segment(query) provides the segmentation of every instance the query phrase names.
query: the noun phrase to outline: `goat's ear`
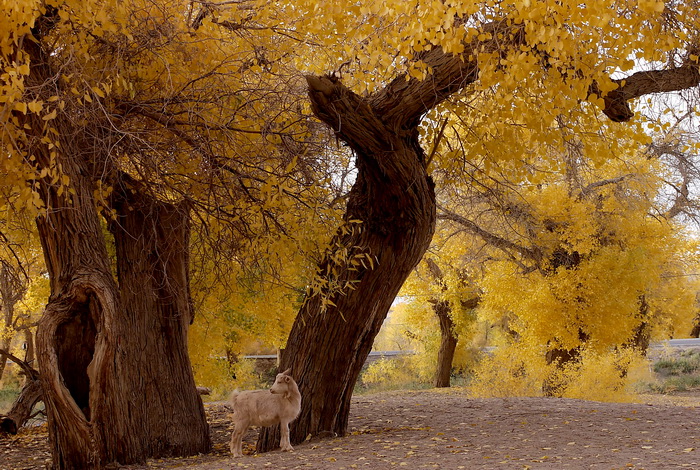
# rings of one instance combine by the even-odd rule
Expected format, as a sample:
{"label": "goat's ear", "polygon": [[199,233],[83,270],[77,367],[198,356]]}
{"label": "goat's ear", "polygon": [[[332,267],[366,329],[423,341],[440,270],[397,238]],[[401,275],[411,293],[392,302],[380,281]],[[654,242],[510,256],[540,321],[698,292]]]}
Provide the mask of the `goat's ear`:
{"label": "goat's ear", "polygon": [[282,373],[282,374],[287,376],[291,375],[291,368],[289,368],[283,372]]}

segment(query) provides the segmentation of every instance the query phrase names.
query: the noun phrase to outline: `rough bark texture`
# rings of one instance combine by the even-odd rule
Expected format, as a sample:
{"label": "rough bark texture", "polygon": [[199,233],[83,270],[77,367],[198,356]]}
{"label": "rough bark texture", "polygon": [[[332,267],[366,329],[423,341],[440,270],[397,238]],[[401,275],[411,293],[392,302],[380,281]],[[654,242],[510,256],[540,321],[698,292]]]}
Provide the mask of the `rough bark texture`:
{"label": "rough bark texture", "polygon": [[[186,455],[207,452],[210,447],[207,426],[201,401],[195,387],[187,353],[187,330],[192,314],[187,285],[187,216],[165,204],[125,198],[117,209],[119,223],[126,227],[115,231],[120,279],[118,287],[113,276],[99,215],[93,198],[95,176],[111,168],[107,154],[109,135],[102,134],[99,123],[92,120],[81,125],[60,117],[51,122],[58,131],[59,149],[53,156],[41,140],[43,123],[35,114],[25,121],[29,129],[25,152],[34,156],[38,169],[59,167],[71,183],[67,187],[59,185],[48,176],[38,180],[39,193],[46,207],[36,222],[51,283],[51,296],[37,328],[36,349],[44,391],[53,469],[98,469],[114,462],[122,464],[141,463],[148,457]],[[55,83],[50,56],[43,50],[40,42],[25,40],[25,50],[31,57],[30,89],[43,90],[42,83]],[[42,18],[35,31],[51,26],[51,18]]]}
{"label": "rough bark texture", "polygon": [[[68,192],[63,190],[59,196],[56,186],[42,185],[42,195],[48,210],[36,220],[51,282],[51,297],[37,328],[37,355],[45,390],[45,400],[54,467],[70,469],[97,468],[111,461],[130,462],[143,460],[143,444],[132,430],[138,426],[134,416],[123,412],[128,406],[128,397],[120,390],[121,372],[130,369],[118,345],[129,338],[128,325],[120,322],[121,308],[116,285],[110,271],[105,243],[92,197],[92,187],[72,159],[67,158],[62,162],[64,172],[69,175],[75,194],[72,201],[67,198]],[[67,141],[64,150],[72,149]]]}
{"label": "rough bark texture", "polygon": [[122,344],[123,354],[131,358],[131,370],[124,371],[123,384],[130,395],[128,412],[137,416],[148,440],[148,457],[157,457],[193,454],[207,452],[210,447],[210,438],[202,401],[196,387],[187,348],[187,332],[194,315],[190,294],[188,264],[190,225],[187,203],[172,204],[161,202],[122,185],[113,205],[119,216],[108,225],[114,236],[117,256],[117,270],[125,323],[131,327],[131,340]]}
{"label": "rough bark texture", "polygon": [[[365,259],[365,266],[336,265],[330,252],[320,266],[320,272],[334,272],[338,279],[353,282],[354,288],[333,296],[334,305],[322,310],[320,297],[309,297],[293,326],[287,346],[282,355],[281,369],[291,368],[302,394],[302,409],[299,417],[291,426],[291,443],[299,443],[309,436],[345,435],[352,391],[375,337],[398,291],[429,245],[435,227],[435,199],[432,180],[426,174],[422,149],[418,145],[417,119],[407,114],[394,117],[395,121],[385,121],[386,115],[375,110],[370,102],[354,94],[335,79],[328,77],[309,77],[310,95],[316,115],[332,126],[343,140],[349,143],[357,155],[358,177],[350,193],[345,220],[361,220],[360,230],[339,231],[334,240],[334,246],[346,247],[351,255],[367,254],[373,261],[373,269]],[[275,429],[265,429],[258,442],[259,451],[277,447],[278,435]]]}
{"label": "rough bark texture", "polygon": [[[187,330],[192,317],[187,275],[188,213],[157,202],[119,206],[117,212],[123,214],[113,226],[117,248],[119,290],[112,278],[99,220],[84,181],[73,173],[71,180],[79,198],[70,207],[57,201],[49,206],[55,209],[37,221],[52,282],[52,296],[39,325],[37,336],[40,369],[45,381],[48,419],[55,468],[97,468],[111,462],[127,463],[142,462],[148,457],[190,455],[209,451],[210,443],[202,402],[196,390],[187,351]],[[50,188],[46,200],[55,196]]]}
{"label": "rough bark texture", "polygon": [[[117,213],[122,215],[112,225],[116,240],[119,281],[119,290],[112,277],[98,216],[92,203],[89,183],[77,171],[69,174],[76,194],[71,204],[57,196],[51,187],[45,196],[53,209],[37,221],[52,284],[52,296],[39,325],[37,343],[41,373],[44,378],[49,429],[55,468],[98,468],[112,462],[127,463],[143,462],[147,457],[190,455],[209,451],[210,443],[202,402],[196,390],[187,351],[187,330],[192,317],[187,274],[187,245],[189,234],[186,210],[147,199],[136,200],[138,193],[132,194],[130,201],[116,204]],[[64,171],[70,171],[71,161],[64,162]]]}

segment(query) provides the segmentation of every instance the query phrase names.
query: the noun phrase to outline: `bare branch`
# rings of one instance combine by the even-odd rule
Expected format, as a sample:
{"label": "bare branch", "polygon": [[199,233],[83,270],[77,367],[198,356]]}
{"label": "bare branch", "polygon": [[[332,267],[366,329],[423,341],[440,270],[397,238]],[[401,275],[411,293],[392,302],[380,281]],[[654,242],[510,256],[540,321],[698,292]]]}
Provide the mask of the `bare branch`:
{"label": "bare branch", "polygon": [[584,198],[588,196],[594,190],[607,185],[616,184],[621,182],[632,175],[628,174],[613,178],[598,181],[591,183],[581,190],[579,197]]}
{"label": "bare branch", "polygon": [[440,213],[437,219],[444,220],[449,220],[457,223],[471,233],[478,236],[491,245],[506,252],[514,251],[527,258],[537,263],[541,262],[542,254],[537,250],[524,247],[485,230],[472,221],[439,205]]}
{"label": "bare branch", "polygon": [[9,352],[3,349],[0,349],[0,355],[5,357],[13,362],[23,369],[27,375],[29,377],[33,380],[37,380],[39,376],[39,372],[28,364],[28,363],[18,358]]}

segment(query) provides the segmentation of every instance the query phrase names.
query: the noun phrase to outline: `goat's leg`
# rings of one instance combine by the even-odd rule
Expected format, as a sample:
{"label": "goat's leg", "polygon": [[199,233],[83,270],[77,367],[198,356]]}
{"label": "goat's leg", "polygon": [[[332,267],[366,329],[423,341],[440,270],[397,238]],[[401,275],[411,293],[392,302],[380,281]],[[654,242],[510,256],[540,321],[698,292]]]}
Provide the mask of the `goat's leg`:
{"label": "goat's leg", "polygon": [[234,457],[243,457],[242,448],[242,439],[246,429],[247,429],[247,426],[242,426],[239,424],[235,424],[234,430],[232,434],[230,446],[230,450]]}
{"label": "goat's leg", "polygon": [[280,445],[282,451],[293,451],[293,447],[291,446],[290,441],[289,422],[280,422],[281,434],[281,438]]}

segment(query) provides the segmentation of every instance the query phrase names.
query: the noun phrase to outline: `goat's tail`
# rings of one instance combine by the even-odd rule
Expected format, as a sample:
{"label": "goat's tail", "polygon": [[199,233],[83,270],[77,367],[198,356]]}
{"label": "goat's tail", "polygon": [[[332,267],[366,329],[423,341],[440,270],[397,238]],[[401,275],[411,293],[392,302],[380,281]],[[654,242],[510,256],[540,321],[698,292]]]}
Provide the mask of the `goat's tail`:
{"label": "goat's tail", "polygon": [[240,390],[236,389],[228,396],[228,400],[225,406],[231,410],[236,411],[236,398],[241,392]]}

